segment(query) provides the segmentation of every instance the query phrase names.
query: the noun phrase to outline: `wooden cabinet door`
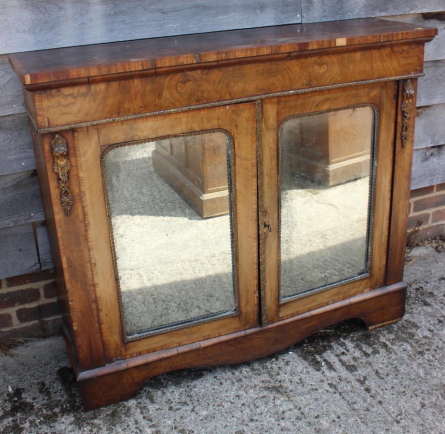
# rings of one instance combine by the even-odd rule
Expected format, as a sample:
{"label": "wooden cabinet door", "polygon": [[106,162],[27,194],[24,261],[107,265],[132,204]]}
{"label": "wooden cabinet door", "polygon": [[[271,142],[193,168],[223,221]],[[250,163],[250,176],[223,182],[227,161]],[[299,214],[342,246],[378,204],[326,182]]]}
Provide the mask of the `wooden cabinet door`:
{"label": "wooden cabinet door", "polygon": [[75,146],[82,172],[82,182],[87,234],[102,338],[107,360],[132,357],[136,355],[183,346],[258,326],[258,266],[256,126],[256,108],[254,103],[242,104],[164,114],[142,118],[75,129]]}
{"label": "wooden cabinet door", "polygon": [[261,123],[260,182],[260,266],[262,309],[262,323],[269,324],[385,285],[394,147],[394,128],[396,107],[394,81],[269,99],[262,103]]}

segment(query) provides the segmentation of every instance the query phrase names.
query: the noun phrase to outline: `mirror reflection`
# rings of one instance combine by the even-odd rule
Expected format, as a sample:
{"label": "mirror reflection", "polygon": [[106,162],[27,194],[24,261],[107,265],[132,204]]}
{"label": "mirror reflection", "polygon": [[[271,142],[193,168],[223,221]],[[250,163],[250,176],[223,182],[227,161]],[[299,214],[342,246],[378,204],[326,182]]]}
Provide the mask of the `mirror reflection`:
{"label": "mirror reflection", "polygon": [[280,275],[280,298],[294,296],[365,275],[369,268],[369,237],[370,195],[373,158],[374,112],[372,107],[367,106],[324,113],[289,118],[282,123],[279,136],[280,158],[280,242],[281,252]]}
{"label": "mirror reflection", "polygon": [[166,327],[188,324],[234,313],[236,309],[232,256],[230,197],[231,160],[230,155],[230,137],[226,134],[218,131],[186,135],[162,140],[133,144],[115,145],[105,151],[103,161],[108,204],[114,245],[114,255],[118,278],[125,330],[128,336],[159,331]]}

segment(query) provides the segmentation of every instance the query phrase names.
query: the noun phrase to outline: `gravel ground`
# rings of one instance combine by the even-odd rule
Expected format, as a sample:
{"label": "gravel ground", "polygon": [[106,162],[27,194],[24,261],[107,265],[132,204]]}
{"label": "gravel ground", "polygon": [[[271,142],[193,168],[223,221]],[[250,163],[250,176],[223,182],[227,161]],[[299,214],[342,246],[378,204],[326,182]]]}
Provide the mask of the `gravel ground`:
{"label": "gravel ground", "polygon": [[445,252],[438,253],[428,246],[413,249],[408,259],[405,278],[409,285],[407,313],[403,321],[371,332],[364,331],[359,324],[351,322],[328,329],[276,355],[251,363],[205,370],[188,370],[167,374],[151,380],[135,399],[86,413],[81,410],[78,390],[60,337],[30,342],[14,350],[15,356],[0,356],[0,432],[7,433],[317,433],[445,433],[445,335],[444,324],[445,292]]}

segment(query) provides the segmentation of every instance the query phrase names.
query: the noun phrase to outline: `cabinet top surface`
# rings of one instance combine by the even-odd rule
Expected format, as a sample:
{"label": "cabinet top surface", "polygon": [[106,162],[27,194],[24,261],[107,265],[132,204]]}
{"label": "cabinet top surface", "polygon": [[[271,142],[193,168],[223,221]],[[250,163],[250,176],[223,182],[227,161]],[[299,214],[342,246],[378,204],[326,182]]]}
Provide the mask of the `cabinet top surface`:
{"label": "cabinet top surface", "polygon": [[206,63],[295,52],[417,39],[430,39],[437,34],[437,29],[420,27],[410,24],[379,19],[360,19],[347,21],[289,25],[198,34],[120,42],[10,54],[10,63],[24,85],[41,84],[57,81],[76,80],[87,82],[90,77],[131,72],[155,70],[162,68]]}

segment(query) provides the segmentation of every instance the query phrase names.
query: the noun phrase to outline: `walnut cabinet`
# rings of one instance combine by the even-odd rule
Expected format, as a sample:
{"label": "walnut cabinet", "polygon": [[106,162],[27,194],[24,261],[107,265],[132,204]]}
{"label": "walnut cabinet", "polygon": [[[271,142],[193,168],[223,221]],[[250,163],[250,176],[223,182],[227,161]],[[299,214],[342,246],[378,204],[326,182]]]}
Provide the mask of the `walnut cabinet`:
{"label": "walnut cabinet", "polygon": [[417,80],[422,75],[424,44],[433,38],[437,30],[373,19],[331,23],[286,26],[175,37],[15,54],[9,58],[23,85],[55,266],[68,352],[79,383],[86,410],[131,397],[150,377],[173,370],[248,361],[281,350],[325,327],[350,318],[359,318],[371,329],[403,318],[406,286],[402,281]]}

